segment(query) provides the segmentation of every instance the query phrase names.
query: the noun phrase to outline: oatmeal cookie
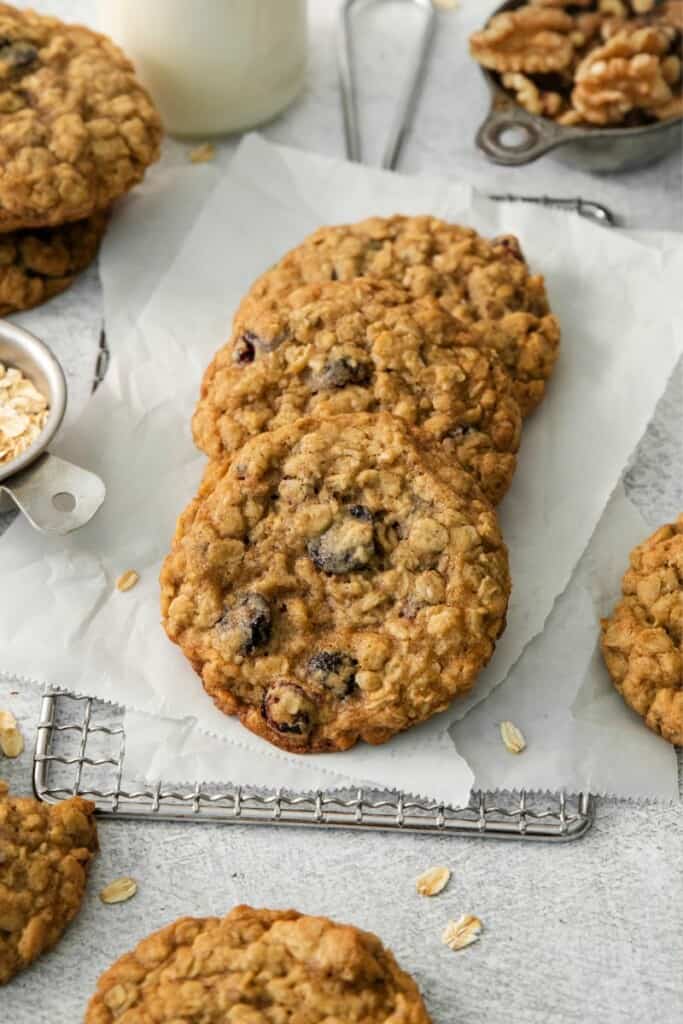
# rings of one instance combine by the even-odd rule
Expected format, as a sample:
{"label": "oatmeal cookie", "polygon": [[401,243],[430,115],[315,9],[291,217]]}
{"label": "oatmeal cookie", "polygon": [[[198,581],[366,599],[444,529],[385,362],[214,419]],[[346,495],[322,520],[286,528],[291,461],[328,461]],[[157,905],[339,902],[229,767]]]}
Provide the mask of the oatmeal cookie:
{"label": "oatmeal cookie", "polygon": [[33,308],[68,288],[77,274],[84,270],[95,258],[109,218],[108,211],[100,211],[89,218],[55,227],[11,232],[0,235],[0,316],[5,316],[13,312]]}
{"label": "oatmeal cookie", "polygon": [[157,1024],[240,1024],[282,1024],[301,1020],[301,1024],[352,1024],[431,1024],[416,983],[398,965],[393,955],[374,934],[320,917],[305,916],[293,911],[271,911],[238,905],[224,918],[183,918],[147,937],[103,974],[86,1011],[84,1024],[112,1024],[116,1021],[153,1021]]}
{"label": "oatmeal cookie", "polygon": [[[405,288],[414,299],[434,297],[446,311],[467,325],[478,324],[481,344],[486,344],[487,322],[493,322],[507,338],[502,359],[512,378],[516,396],[524,415],[529,414],[541,400],[559,352],[559,326],[549,307],[543,276],[530,273],[517,239],[509,234],[488,241],[471,228],[450,224],[429,216],[397,216],[386,218],[374,217],[354,224],[320,228],[257,280],[236,313],[235,326],[237,331],[253,313],[253,303],[281,299],[303,284],[325,281],[345,281],[367,276],[381,278]],[[530,330],[520,336],[517,345],[511,343],[517,318],[511,315],[522,312],[534,319],[535,339],[532,349],[526,347]]]}
{"label": "oatmeal cookie", "polygon": [[344,750],[361,740],[376,744],[446,708],[454,697],[469,690],[491,654],[504,625],[510,586],[507,557],[494,512],[471,477],[439,449],[417,439],[409,426],[387,413],[353,413],[322,420],[309,417],[253,438],[228,461],[211,463],[198,495],[179,519],[173,547],[161,571],[162,615],[168,636],[181,647],[219,708],[280,748],[296,752]]}
{"label": "oatmeal cookie", "polygon": [[95,805],[80,798],[71,798],[51,807],[32,798],[10,797],[6,783],[0,782],[0,985],[5,983],[57,943],[66,927],[78,912],[85,888],[88,863],[97,850],[97,835],[93,814]]}
{"label": "oatmeal cookie", "polygon": [[616,687],[630,707],[643,717],[647,726],[673,744],[683,745],[683,514],[675,523],[662,527],[630,554],[630,566],[622,580],[623,597],[609,618],[602,620],[601,647],[607,667]]}
{"label": "oatmeal cookie", "polygon": [[85,218],[106,207],[143,177],[146,167],[158,158],[162,131],[160,119],[148,95],[135,78],[132,64],[109,39],[81,26],[65,24],[56,19],[0,3],[0,232],[48,226]]}
{"label": "oatmeal cookie", "polygon": [[197,445],[213,459],[234,451],[260,431],[278,428],[305,414],[327,416],[356,411],[391,411],[439,442],[475,476],[489,499],[496,504],[507,490],[514,474],[522,420],[508,375],[493,350],[469,346],[467,328],[445,312],[432,297],[413,301],[405,290],[379,281],[359,279],[306,286],[280,299],[263,299],[244,308],[239,328],[207,369],[192,427]]}

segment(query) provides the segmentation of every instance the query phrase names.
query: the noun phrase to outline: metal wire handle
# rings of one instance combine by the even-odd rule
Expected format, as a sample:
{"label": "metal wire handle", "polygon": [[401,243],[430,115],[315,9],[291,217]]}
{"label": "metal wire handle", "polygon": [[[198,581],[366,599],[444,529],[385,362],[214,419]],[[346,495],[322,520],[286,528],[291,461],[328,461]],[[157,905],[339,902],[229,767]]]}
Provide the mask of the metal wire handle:
{"label": "metal wire handle", "polygon": [[531,203],[556,208],[568,210],[574,212],[603,226],[610,227],[616,226],[616,219],[609,208],[595,201],[585,200],[580,197],[570,198],[543,196],[524,196],[513,194],[489,194],[487,198],[494,201]]}
{"label": "metal wire handle", "polygon": [[[403,88],[385,146],[381,167],[387,169],[396,168],[422,85],[436,26],[436,12],[431,0],[404,0],[425,12],[425,23],[419,40],[414,62]],[[351,11],[359,0],[344,0],[340,10],[338,32],[338,50],[337,54],[345,137],[346,156],[354,162],[362,162],[362,145],[359,127],[351,26]]]}

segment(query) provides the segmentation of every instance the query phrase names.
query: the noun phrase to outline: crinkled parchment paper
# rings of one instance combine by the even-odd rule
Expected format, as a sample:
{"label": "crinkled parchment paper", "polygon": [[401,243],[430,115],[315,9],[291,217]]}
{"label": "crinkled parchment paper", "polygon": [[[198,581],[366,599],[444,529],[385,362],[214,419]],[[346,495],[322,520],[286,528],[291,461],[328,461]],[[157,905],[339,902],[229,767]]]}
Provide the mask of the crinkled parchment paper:
{"label": "crinkled parchment paper", "polygon": [[[20,520],[0,540],[0,650],[3,671],[116,701],[138,711],[173,718],[194,718],[203,729],[234,742],[239,750],[240,772],[270,758],[276,782],[284,761],[319,777],[368,781],[459,803],[467,796],[473,773],[450,740],[449,727],[502,681],[544,623],[585,548],[679,356],[681,246],[661,250],[596,227],[574,215],[520,204],[493,204],[446,180],[402,177],[273,146],[254,136],[245,139],[228,171],[215,186],[164,278],[137,318],[110,312],[111,295],[126,304],[126,231],[137,232],[144,212],[160,253],[165,220],[146,209],[118,225],[118,247],[105,247],[102,268],[113,361],[107,380],[61,447],[66,455],[100,472],[109,487],[106,503],[90,525],[66,539],[50,540],[36,535]],[[485,234],[518,233],[531,265],[544,270],[553,306],[564,325],[564,351],[546,402],[526,426],[518,473],[500,512],[515,581],[507,631],[471,697],[435,719],[379,748],[360,747],[347,753],[296,758],[279,753],[215,710],[177,649],[168,642],[159,624],[157,575],[179,513],[194,491],[204,464],[190,441],[189,422],[203,368],[228,333],[232,310],[253,277],[318,224],[396,212],[427,212],[471,224]],[[141,573],[138,586],[124,594],[115,591],[115,579],[128,567]],[[213,778],[226,777],[225,764],[216,762]]]}

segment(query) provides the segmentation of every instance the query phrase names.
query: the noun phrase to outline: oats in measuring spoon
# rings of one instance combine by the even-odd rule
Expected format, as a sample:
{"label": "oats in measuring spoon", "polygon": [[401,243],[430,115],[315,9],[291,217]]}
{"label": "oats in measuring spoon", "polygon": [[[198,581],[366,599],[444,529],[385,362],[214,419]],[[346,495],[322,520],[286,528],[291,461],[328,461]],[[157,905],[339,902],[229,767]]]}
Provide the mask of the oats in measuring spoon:
{"label": "oats in measuring spoon", "polygon": [[0,361],[0,464],[13,460],[28,448],[39,436],[46,422],[49,410],[47,401],[28,378],[23,375],[17,368],[8,367]]}

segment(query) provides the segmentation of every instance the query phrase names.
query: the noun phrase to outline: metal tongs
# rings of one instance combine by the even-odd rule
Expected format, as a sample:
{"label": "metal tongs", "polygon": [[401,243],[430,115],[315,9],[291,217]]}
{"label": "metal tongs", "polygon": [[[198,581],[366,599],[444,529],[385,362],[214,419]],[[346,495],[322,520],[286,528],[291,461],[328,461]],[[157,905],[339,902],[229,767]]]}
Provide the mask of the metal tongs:
{"label": "metal tongs", "polygon": [[[393,170],[397,166],[422,87],[435,33],[437,18],[433,0],[403,0],[408,4],[418,7],[424,12],[424,25],[416,48],[414,60],[399,98],[380,164],[381,168]],[[369,6],[385,0],[343,0],[339,15],[337,42],[337,55],[344,128],[346,157],[355,162],[362,162],[362,145],[359,126],[351,25],[352,9],[357,5]],[[611,211],[601,204],[580,198],[531,197],[511,195],[489,195],[491,200],[532,202],[554,207],[569,209],[603,226],[613,226],[615,221]]]}

